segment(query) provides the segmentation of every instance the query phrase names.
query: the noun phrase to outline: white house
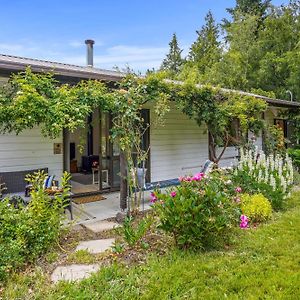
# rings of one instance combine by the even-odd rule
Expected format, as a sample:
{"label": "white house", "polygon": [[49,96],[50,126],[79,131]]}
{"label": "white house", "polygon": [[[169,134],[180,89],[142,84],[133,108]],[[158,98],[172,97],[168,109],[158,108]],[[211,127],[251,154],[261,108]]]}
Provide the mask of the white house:
{"label": "white house", "polygon": [[[49,173],[59,178],[64,170],[72,172],[72,189],[75,194],[99,193],[118,190],[120,186],[120,153],[117,145],[113,145],[109,139],[109,131],[111,124],[110,116],[101,114],[100,111],[96,111],[88,118],[92,130],[88,133],[78,131],[72,132],[63,131],[59,138],[52,140],[42,137],[39,128],[27,130],[18,135],[12,134],[0,135],[0,178],[9,178],[8,189],[13,192],[23,190],[23,185],[14,183],[14,174],[19,174],[24,177],[25,173],[32,170],[47,168]],[[196,123],[173,106],[166,116],[164,127],[150,127],[145,143],[150,146],[150,153],[147,168],[147,178],[148,182],[162,181],[176,178],[185,174],[197,172],[209,157],[208,144],[208,135],[204,126],[200,128]],[[125,74],[119,72],[103,70],[89,66],[85,67],[13,56],[0,55],[0,82],[5,83],[12,73],[22,71],[29,65],[34,72],[53,72],[58,80],[62,82],[74,83],[86,79],[94,79],[101,80],[109,84],[121,80]],[[289,136],[289,128],[286,121],[281,120],[278,113],[280,109],[300,107],[300,103],[257,96],[264,99],[270,105],[264,116],[268,123],[273,124],[277,122],[283,127],[285,134]],[[237,153],[234,147],[229,147],[222,158],[221,165],[230,165],[236,157]],[[150,121],[154,116],[153,107],[147,106],[143,111],[145,120]],[[83,152],[79,151],[78,146],[82,138],[86,140]],[[256,142],[258,146],[262,148],[262,138],[258,137]]]}

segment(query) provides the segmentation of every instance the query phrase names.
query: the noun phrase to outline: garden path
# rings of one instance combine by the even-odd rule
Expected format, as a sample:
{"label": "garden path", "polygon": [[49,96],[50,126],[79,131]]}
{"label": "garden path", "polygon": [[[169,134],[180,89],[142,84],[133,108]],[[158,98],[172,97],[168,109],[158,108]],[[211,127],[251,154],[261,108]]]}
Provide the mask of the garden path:
{"label": "garden path", "polygon": [[[55,283],[62,280],[67,281],[75,281],[83,279],[89,277],[93,273],[97,272],[101,268],[101,264],[73,264],[69,265],[57,266],[51,275],[51,281]],[[80,242],[74,252],[81,250],[85,250],[92,254],[102,253],[109,250],[113,245],[115,241],[114,237],[109,239],[103,239],[84,241]],[[97,233],[112,229],[120,225],[114,222],[104,221],[95,221],[88,224],[83,225],[87,228]]]}

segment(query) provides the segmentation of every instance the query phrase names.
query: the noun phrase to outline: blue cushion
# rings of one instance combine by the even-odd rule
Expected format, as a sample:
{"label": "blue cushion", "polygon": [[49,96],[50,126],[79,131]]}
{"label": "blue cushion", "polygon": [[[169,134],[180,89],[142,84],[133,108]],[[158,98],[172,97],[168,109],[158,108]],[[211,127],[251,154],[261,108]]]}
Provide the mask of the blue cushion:
{"label": "blue cushion", "polygon": [[47,176],[44,182],[44,188],[47,189],[52,187],[53,183],[53,182],[55,175],[50,175],[52,176]]}

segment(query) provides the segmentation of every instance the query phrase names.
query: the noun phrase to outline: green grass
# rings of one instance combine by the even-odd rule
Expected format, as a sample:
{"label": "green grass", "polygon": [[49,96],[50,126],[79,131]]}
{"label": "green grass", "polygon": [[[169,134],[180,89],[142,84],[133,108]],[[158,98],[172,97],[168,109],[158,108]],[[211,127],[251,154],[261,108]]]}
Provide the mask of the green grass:
{"label": "green grass", "polygon": [[[151,257],[146,265],[132,267],[128,268],[115,265],[104,269],[90,278],[79,283],[61,283],[53,287],[41,286],[41,280],[34,277],[26,283],[18,283],[18,278],[8,286],[5,292],[5,299],[31,299],[180,299],[300,299],[300,192],[293,194],[293,198],[289,203],[289,210],[283,213],[277,213],[273,220],[255,230],[240,230],[236,237],[233,245],[229,250],[200,253],[181,252],[176,250],[163,257]],[[18,284],[29,286],[33,285],[34,293],[26,294],[24,287],[19,289],[22,293],[18,293]]]}

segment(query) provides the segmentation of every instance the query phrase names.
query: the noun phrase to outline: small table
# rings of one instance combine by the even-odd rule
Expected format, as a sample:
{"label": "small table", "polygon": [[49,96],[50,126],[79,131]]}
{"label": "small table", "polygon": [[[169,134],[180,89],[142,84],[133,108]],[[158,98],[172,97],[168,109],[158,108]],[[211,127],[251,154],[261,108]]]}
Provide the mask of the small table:
{"label": "small table", "polygon": [[[96,178],[95,174],[99,172],[99,167],[92,167],[92,182],[93,184],[97,184],[99,183],[98,178]],[[109,170],[105,169],[103,170],[102,171],[102,176],[106,177],[104,178],[106,179],[102,181],[108,184],[108,171]]]}

